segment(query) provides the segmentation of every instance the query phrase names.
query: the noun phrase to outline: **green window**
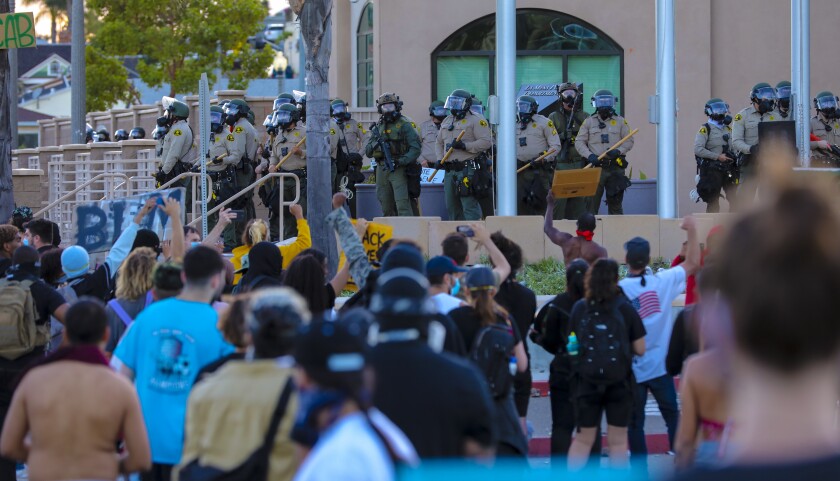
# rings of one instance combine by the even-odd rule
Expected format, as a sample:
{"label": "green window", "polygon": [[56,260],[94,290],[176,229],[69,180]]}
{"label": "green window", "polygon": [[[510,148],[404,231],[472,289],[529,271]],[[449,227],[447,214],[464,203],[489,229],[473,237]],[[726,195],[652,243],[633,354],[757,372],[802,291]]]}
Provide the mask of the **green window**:
{"label": "green window", "polygon": [[357,31],[356,39],[357,65],[357,107],[372,107],[374,103],[373,91],[374,79],[373,48],[373,5],[369,2],[363,10]]}

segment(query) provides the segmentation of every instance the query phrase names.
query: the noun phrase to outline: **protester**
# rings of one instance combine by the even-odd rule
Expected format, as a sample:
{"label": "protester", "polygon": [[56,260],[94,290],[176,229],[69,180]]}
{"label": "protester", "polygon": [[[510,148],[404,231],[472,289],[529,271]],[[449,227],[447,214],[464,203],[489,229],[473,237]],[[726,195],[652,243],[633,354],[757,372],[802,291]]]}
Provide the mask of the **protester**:
{"label": "protester", "polygon": [[[550,365],[549,380],[552,421],[551,434],[551,452],[553,456],[567,456],[571,445],[575,421],[573,389],[573,371],[570,357],[566,348],[567,334],[571,332],[570,323],[570,316],[575,303],[586,295],[584,281],[589,265],[582,259],[576,259],[566,266],[566,292],[559,294],[543,307],[537,315],[535,323],[535,332],[531,339],[555,356]],[[600,454],[601,441],[597,435],[593,447]]]}
{"label": "protester", "polygon": [[650,261],[650,243],[639,237],[633,238],[625,244],[628,275],[619,283],[624,293],[643,320],[646,332],[646,352],[632,363],[636,380],[634,409],[629,428],[629,441],[634,460],[643,466],[647,465],[647,449],[644,431],[646,403],[649,391],[654,397],[667,427],[669,442],[672,450],[679,418],[676,390],[673,379],[667,372],[665,360],[673,326],[672,303],[685,289],[686,277],[698,271],[700,260],[700,250],[695,221],[692,216],[686,216],[680,227],[687,232],[686,260],[678,266],[660,272],[655,275],[646,275],[646,269]]}
{"label": "protester", "polygon": [[[258,219],[252,219],[246,226],[242,235],[242,244],[231,251],[233,256],[231,259],[236,271],[241,271],[245,264],[244,259],[255,244],[268,240],[268,227],[264,220]],[[289,207],[289,212],[296,218],[297,228],[297,235],[293,243],[279,246],[283,262],[282,268],[286,268],[299,252],[312,246],[309,226],[303,215],[303,211],[299,204],[294,204]],[[234,278],[234,284],[238,284],[242,275],[238,273]]]}
{"label": "protester", "polygon": [[583,213],[577,220],[576,236],[558,230],[554,226],[553,212],[555,203],[553,193],[549,190],[543,230],[551,242],[562,248],[566,265],[576,259],[581,258],[591,265],[597,260],[608,257],[607,250],[593,240],[596,224],[595,216],[590,213]]}
{"label": "protester", "polygon": [[[243,259],[248,269],[234,289],[234,293],[242,293],[251,292],[261,289],[281,286],[284,260],[280,249],[273,243],[266,241],[261,241],[254,245],[251,249],[247,257]],[[251,267],[251,262],[253,262],[253,267]]]}
{"label": "protester", "polygon": [[471,223],[467,225],[471,232],[465,236],[459,233],[449,234],[444,240],[442,244],[444,255],[453,259],[458,266],[466,266],[470,261],[468,253],[468,244],[464,250],[465,240],[469,237],[486,250],[491,263],[493,266],[493,271],[496,277],[498,285],[510,275],[510,266],[502,253],[493,242],[489,233],[483,223]]}
{"label": "protester", "polygon": [[[27,461],[29,479],[114,480],[118,475],[144,471],[152,465],[146,431],[137,396],[132,386],[110,368],[101,348],[109,335],[104,309],[96,299],[82,299],[67,310],[66,321],[67,346],[41,360],[23,376],[12,400],[0,440],[0,452],[4,457]],[[125,449],[122,455],[117,455],[116,446],[122,439]]]}
{"label": "protester", "polygon": [[682,371],[685,360],[700,351],[702,307],[701,302],[705,296],[714,296],[717,290],[715,277],[711,272],[712,267],[705,267],[694,276],[698,280],[695,288],[697,292],[694,304],[685,307],[677,316],[674,323],[665,360],[667,373],[671,376],[679,376]]}
{"label": "protester", "polygon": [[[536,294],[530,289],[518,282],[516,277],[523,264],[523,254],[520,246],[506,237],[500,231],[491,235],[491,240],[502,253],[510,266],[511,274],[500,284],[494,300],[505,310],[509,313],[524,341],[533,326],[537,305]],[[527,343],[523,342],[529,368],[517,373],[514,380],[514,400],[521,423],[525,428],[529,401],[531,396],[532,380],[530,365],[530,354]]]}
{"label": "protester", "polygon": [[156,265],[153,271],[152,288],[153,301],[159,301],[178,296],[183,288],[184,284],[182,278],[182,265],[174,262],[164,262]]}
{"label": "protester", "polygon": [[[314,316],[330,311],[334,308],[336,298],[348,284],[350,277],[349,265],[348,261],[342,266],[329,282],[326,281],[328,270],[327,258],[324,252],[311,248],[302,251],[290,265],[284,276],[284,285],[293,288],[307,300],[310,310]],[[322,272],[318,275],[318,267]]]}
{"label": "protester", "polygon": [[[497,438],[492,401],[487,385],[476,368],[467,361],[448,354],[435,352],[429,344],[428,333],[429,328],[428,317],[434,313],[434,307],[428,297],[428,283],[424,275],[410,268],[393,268],[380,275],[371,304],[371,311],[377,319],[373,327],[375,343],[371,355],[371,363],[376,373],[376,383],[373,395],[374,404],[408,436],[421,458],[447,458],[460,457],[487,458],[493,456]],[[386,260],[403,249],[411,251],[408,246],[398,246],[389,251]],[[418,255],[421,265],[423,257]]]}
{"label": "protester", "polygon": [[499,435],[496,451],[498,456],[527,456],[528,450],[524,427],[520,422],[513,398],[513,376],[524,371],[529,367],[522,338],[515,323],[507,312],[494,301],[496,290],[496,281],[494,273],[487,267],[474,267],[465,275],[465,286],[469,305],[451,311],[450,315],[461,333],[469,352],[470,359],[474,361],[485,375],[490,386],[495,405],[494,421],[498,429]]}
{"label": "protester", "polygon": [[25,231],[23,238],[23,245],[35,247],[39,254],[56,247],[60,245],[61,239],[58,230],[58,226],[54,222],[44,219],[35,219],[24,225]]}
{"label": "protester", "polygon": [[457,265],[462,267],[465,266],[469,258],[469,243],[467,237],[463,234],[459,232],[454,232],[447,235],[441,243],[442,252],[444,256],[451,258]]}
{"label": "protester", "polygon": [[0,225],[0,276],[5,275],[6,270],[12,265],[12,257],[15,250],[22,245],[22,239],[20,233],[16,227],[12,225],[4,224],[6,225]]}
{"label": "protester", "polygon": [[430,285],[429,294],[437,312],[445,315],[454,309],[468,305],[464,301],[451,295],[450,292],[457,287],[460,289],[460,278],[468,269],[460,267],[450,258],[445,256],[436,256],[429,260],[426,266],[426,275]]}
{"label": "protester", "polygon": [[575,304],[572,310],[569,323],[570,333],[567,347],[575,373],[575,412],[577,417],[578,431],[569,450],[568,467],[574,470],[583,468],[588,460],[602,416],[606,415],[610,463],[613,468],[622,468],[627,466],[627,428],[634,402],[632,365],[636,365],[632,357],[645,355],[645,328],[639,315],[623,295],[618,283],[618,263],[609,259],[598,259],[590,269],[585,278],[586,296]]}
{"label": "protester", "polygon": [[[719,225],[712,228],[707,236],[705,249],[701,243],[701,249],[700,266],[706,265],[707,260],[712,261],[715,246],[723,231],[723,227]],[[697,303],[696,275],[691,275],[687,277],[685,303],[687,307]],[[687,242],[683,242],[681,251],[671,263],[671,267],[678,265],[685,261],[686,250]]]}
{"label": "protester", "polygon": [[[10,292],[11,296],[3,296],[4,302],[0,307],[7,322],[22,327],[27,326],[34,322],[36,327],[34,339],[30,338],[31,344],[25,345],[18,344],[17,340],[24,337],[8,336],[0,349],[0,419],[5,418],[12,399],[17,378],[26,366],[35,361],[44,357],[49,344],[49,333],[50,315],[63,324],[65,318],[65,314],[69,306],[57,291],[46,284],[39,278],[40,272],[39,254],[34,247],[22,246],[15,250],[7,279],[0,279],[0,295],[4,293],[13,282],[25,290],[29,290],[34,307],[34,313],[25,308],[26,296],[19,296],[20,292]],[[14,461],[0,458],[0,479],[15,479],[16,474]],[[17,303],[21,317],[11,318]],[[27,312],[31,312],[31,319]]]}
{"label": "protester", "polygon": [[369,350],[359,333],[353,334],[345,324],[322,320],[316,320],[304,327],[295,344],[294,355],[297,364],[296,383],[300,392],[299,410],[295,425],[297,436],[318,438],[313,448],[302,464],[294,479],[298,481],[337,479],[363,479],[373,481],[388,481],[396,479],[395,464],[417,465],[417,453],[404,433],[382,413],[372,408],[369,401],[370,381]]}
{"label": "protester", "polygon": [[188,395],[198,373],[203,366],[233,351],[233,347],[226,343],[217,328],[217,314],[210,304],[220,293],[224,285],[224,267],[219,254],[208,247],[200,246],[190,250],[185,256],[183,270],[184,288],[177,297],[154,303],[142,311],[117,346],[111,364],[122,373],[135,382],[149,435],[152,452],[153,467],[151,472],[144,474],[144,480],[169,481],[172,467],[180,461],[183,446],[184,420]]}
{"label": "protester", "polygon": [[727,466],[694,471],[678,478],[687,481],[714,479],[721,481],[782,481],[795,480],[826,481],[836,479],[840,468],[840,447],[835,420],[840,379],[837,375],[837,361],[840,357],[840,324],[836,321],[840,306],[840,254],[834,242],[840,237],[840,219],[835,208],[836,194],[797,185],[788,177],[782,180],[788,184],[770,185],[757,208],[734,223],[715,252],[720,290],[719,309],[731,313],[734,336],[733,352],[730,356],[733,388],[730,410],[733,429],[724,450]]}
{"label": "protester", "polygon": [[50,286],[57,289],[66,281],[66,276],[63,270],[61,262],[61,257],[65,249],[60,247],[45,251],[41,256],[41,279]]}
{"label": "protester", "polygon": [[133,322],[141,311],[153,302],[153,275],[155,268],[157,255],[152,249],[143,247],[132,251],[120,266],[117,272],[115,299],[110,300],[105,307],[110,334],[105,347],[106,352],[111,353],[114,349],[126,330]]}
{"label": "protester", "polygon": [[[347,201],[347,196],[340,192],[333,195],[332,202],[333,211],[325,217],[325,222],[335,230],[338,236],[341,247],[345,255],[350,274],[354,280],[359,291],[364,290],[373,268],[362,243],[362,239],[366,232],[369,223],[363,218],[356,219],[355,227],[351,222],[344,207]],[[373,284],[375,285],[375,278]]]}
{"label": "protester", "polygon": [[196,384],[225,365],[229,361],[245,359],[249,341],[247,327],[247,317],[249,313],[251,293],[237,295],[230,304],[219,316],[218,328],[226,341],[234,347],[235,351],[212,362],[202,367],[196,378]]}
{"label": "protester", "polygon": [[16,227],[21,234],[24,234],[25,230],[25,224],[33,219],[33,214],[31,209],[27,206],[19,206],[14,209],[11,218],[8,223]]}
{"label": "protester", "polygon": [[[267,480],[291,480],[297,468],[294,445],[289,438],[298,404],[297,394],[293,394],[293,374],[294,360],[291,356],[298,328],[308,322],[310,317],[302,298],[286,288],[263,289],[249,297],[244,307],[246,336],[242,336],[249,354],[227,362],[214,374],[196,385],[190,396],[187,411],[184,450],[175,479],[183,478],[184,474],[199,465],[203,468],[211,467],[221,471],[230,471],[247,461],[249,456],[262,446],[273,416],[281,416],[278,429],[269,446],[270,458]],[[278,406],[280,397],[284,396],[285,406]],[[241,304],[233,303],[238,308],[242,308]]]}

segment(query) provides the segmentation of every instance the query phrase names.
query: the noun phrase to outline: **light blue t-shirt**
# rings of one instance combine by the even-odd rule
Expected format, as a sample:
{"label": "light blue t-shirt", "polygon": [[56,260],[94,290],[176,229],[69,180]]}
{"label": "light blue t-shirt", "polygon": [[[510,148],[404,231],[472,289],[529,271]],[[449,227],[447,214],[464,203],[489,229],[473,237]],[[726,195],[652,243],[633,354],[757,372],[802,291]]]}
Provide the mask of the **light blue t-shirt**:
{"label": "light blue t-shirt", "polygon": [[176,464],[180,462],[183,443],[186,408],[190,391],[200,369],[204,366],[234,351],[234,347],[225,342],[217,326],[217,314],[211,305],[172,298],[151,304],[143,310],[129,328],[115,350],[114,357],[135,373],[135,383],[149,437],[153,463]]}

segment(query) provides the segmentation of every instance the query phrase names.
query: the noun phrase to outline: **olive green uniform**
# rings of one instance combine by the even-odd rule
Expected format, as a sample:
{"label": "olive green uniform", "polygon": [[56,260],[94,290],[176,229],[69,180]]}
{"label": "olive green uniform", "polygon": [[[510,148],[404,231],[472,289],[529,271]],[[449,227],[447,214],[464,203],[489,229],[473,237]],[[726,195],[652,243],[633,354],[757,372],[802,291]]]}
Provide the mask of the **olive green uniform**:
{"label": "olive green uniform", "polygon": [[700,181],[697,185],[698,194],[707,204],[706,213],[716,213],[720,211],[720,198],[721,188],[726,193],[726,197],[730,205],[730,210],[734,210],[736,199],[738,180],[737,174],[733,170],[735,161],[719,161],[718,157],[725,151],[730,151],[731,127],[708,122],[701,127],[695,137],[694,149]]}
{"label": "olive green uniform", "polygon": [[[555,160],[555,170],[559,171],[566,170],[581,169],[586,165],[574,146],[575,139],[581,126],[588,116],[586,112],[577,109],[571,117],[568,111],[561,107],[558,111],[552,113],[549,117],[558,133],[561,149]],[[583,197],[556,199],[553,216],[555,220],[565,219],[576,220],[587,210],[587,198]],[[562,159],[560,155],[566,145],[566,160]]]}
{"label": "olive green uniform", "polygon": [[461,140],[465,144],[466,150],[454,149],[444,165],[446,172],[444,179],[444,191],[449,220],[479,220],[482,216],[481,208],[477,199],[473,196],[469,187],[469,181],[475,173],[474,159],[480,154],[490,149],[492,145],[491,132],[488,122],[482,116],[469,111],[461,121],[450,115],[444,119],[438,132],[436,144],[436,155],[438,159],[442,159],[460,133],[465,132]]}
{"label": "olive green uniform", "polygon": [[[586,119],[580,129],[575,139],[575,148],[583,159],[587,159],[590,154],[600,155],[608,150],[617,142],[628,135],[630,131],[627,121],[622,117],[616,114],[603,121],[596,113]],[[589,209],[593,215],[597,215],[600,208],[601,201],[606,190],[606,201],[609,215],[623,215],[623,202],[624,192],[631,183],[625,174],[627,163],[625,159],[623,168],[605,156],[602,160],[602,171],[598,187],[594,196],[590,201]],[[622,158],[631,150],[635,140],[631,137],[618,148]]]}
{"label": "olive green uniform", "polygon": [[362,154],[363,140],[367,132],[363,127],[362,123],[351,120],[344,122],[338,122],[332,117],[330,121],[330,156],[332,160],[331,167],[331,176],[333,189],[333,193],[338,192],[340,185],[340,180],[338,176],[336,161],[338,157],[338,152],[339,144],[345,154],[355,153]]}
{"label": "olive green uniform", "polygon": [[[305,127],[298,122],[290,131],[280,131],[275,137],[272,146],[270,158],[262,163],[263,170],[267,171],[266,167],[277,165],[306,135]],[[279,172],[295,174],[300,179],[300,195],[299,202],[306,216],[307,195],[306,142],[299,146],[301,153],[292,154],[277,171]],[[269,222],[272,239],[285,239],[297,236],[297,225],[288,208],[284,206],[282,213],[284,217],[284,225],[282,238],[279,237],[279,217],[272,212]],[[282,185],[282,199],[287,202],[294,198],[295,192],[295,184],[294,179],[284,177]],[[267,188],[272,189],[277,185],[276,180],[272,180]]]}
{"label": "olive green uniform", "polygon": [[376,176],[377,194],[384,216],[413,216],[412,203],[410,199],[405,169],[410,164],[416,162],[421,150],[421,145],[419,136],[411,121],[404,116],[400,116],[396,121],[392,122],[381,121],[378,128],[383,140],[390,140],[391,155],[395,169],[392,173],[386,168],[384,155],[373,136],[369,137],[365,150],[366,155],[377,160]]}
{"label": "olive green uniform", "polygon": [[[168,132],[162,140],[160,150],[161,168],[166,174],[170,173],[175,166],[177,162],[182,162],[187,170],[191,168],[194,164],[196,159],[197,151],[193,142],[193,134],[186,120],[177,120],[170,128]],[[192,183],[191,178],[186,178],[171,185],[172,188],[179,187],[185,187],[185,194],[184,205],[187,213],[192,212]]]}
{"label": "olive green uniform", "polygon": [[[823,141],[827,142],[831,145],[836,145],[840,144],[840,122],[837,118],[826,122],[819,113],[810,119],[810,129],[811,133]],[[810,142],[812,160],[817,161],[819,166],[825,166],[836,167],[840,159],[826,151],[818,147],[819,142],[814,141]]]}
{"label": "olive green uniform", "polygon": [[517,123],[517,141],[516,146],[517,170],[552,149],[555,153],[547,157],[538,164],[528,168],[517,175],[517,203],[519,215],[544,215],[546,204],[545,199],[552,182],[554,169],[554,159],[561,149],[560,139],[553,122],[543,115],[535,114],[527,124]]}
{"label": "olive green uniform", "polygon": [[783,120],[775,110],[761,115],[752,104],[735,115],[732,125],[732,145],[734,154],[741,156],[739,198],[743,202],[750,203],[754,200],[757,187],[755,180],[757,170],[755,161],[750,154],[750,148],[758,143],[758,125],[762,122]]}

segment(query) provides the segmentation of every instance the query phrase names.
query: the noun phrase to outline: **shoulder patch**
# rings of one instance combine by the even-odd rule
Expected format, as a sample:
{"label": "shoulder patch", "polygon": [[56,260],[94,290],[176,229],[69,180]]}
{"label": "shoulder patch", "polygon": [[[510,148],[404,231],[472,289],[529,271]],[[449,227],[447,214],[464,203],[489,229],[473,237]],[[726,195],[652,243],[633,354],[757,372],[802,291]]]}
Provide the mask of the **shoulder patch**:
{"label": "shoulder patch", "polygon": [[460,123],[462,124],[466,124],[467,122],[467,120],[466,119],[462,119]]}
{"label": "shoulder patch", "polygon": [[488,125],[487,121],[485,120],[480,120],[479,124],[483,127],[487,127]]}
{"label": "shoulder patch", "polygon": [[241,126],[237,126],[235,129],[235,133],[241,133],[243,132],[243,128]]}
{"label": "shoulder patch", "polygon": [[552,129],[552,135],[558,135],[557,131],[556,129]]}
{"label": "shoulder patch", "polygon": [[774,119],[775,121],[775,116],[771,115],[769,118],[769,120],[773,121]]}
{"label": "shoulder patch", "polygon": [[549,120],[547,124],[549,128],[554,128],[554,124],[552,120]]}
{"label": "shoulder patch", "polygon": [[176,136],[180,136],[182,135],[182,131],[179,129],[177,129],[173,131],[173,134]]}
{"label": "shoulder patch", "polygon": [[331,128],[330,131],[330,135],[336,135],[336,132],[334,128]]}
{"label": "shoulder patch", "polygon": [[611,120],[610,124],[613,126],[617,125],[617,123],[615,119],[614,119],[612,120]]}
{"label": "shoulder patch", "polygon": [[411,124],[412,128],[414,128],[416,131],[416,127],[417,128],[415,123],[412,120]]}
{"label": "shoulder patch", "polygon": [[743,116],[739,113],[734,117],[734,121],[738,121],[742,120]]}
{"label": "shoulder patch", "polygon": [[228,141],[233,142],[235,139],[233,135],[234,134],[228,134],[226,138]]}
{"label": "shoulder patch", "polygon": [[532,124],[532,128],[537,128],[538,126],[539,125],[535,122]]}
{"label": "shoulder patch", "polygon": [[699,133],[704,135],[707,134],[707,130],[705,126],[704,126],[700,128]]}
{"label": "shoulder patch", "polygon": [[629,126],[629,125],[626,119],[624,119],[624,124]]}
{"label": "shoulder patch", "polygon": [[300,135],[301,134],[297,131],[295,131],[293,135],[296,137],[299,137]]}

